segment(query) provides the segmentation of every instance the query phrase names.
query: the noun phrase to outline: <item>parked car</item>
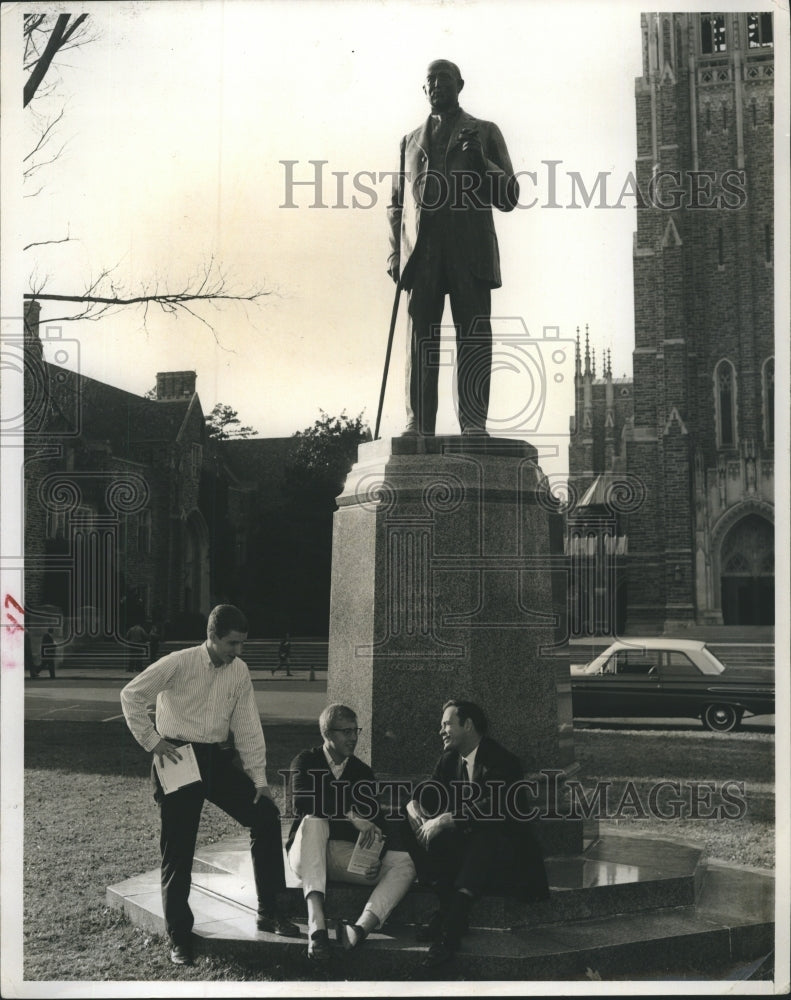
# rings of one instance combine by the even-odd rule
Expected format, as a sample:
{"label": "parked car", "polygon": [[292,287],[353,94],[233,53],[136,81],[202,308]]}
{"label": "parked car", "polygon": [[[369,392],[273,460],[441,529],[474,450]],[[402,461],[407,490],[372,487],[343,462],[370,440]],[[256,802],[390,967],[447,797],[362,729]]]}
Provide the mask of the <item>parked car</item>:
{"label": "parked car", "polygon": [[738,728],[745,712],[755,715],[774,714],[774,670],[765,668],[738,669],[726,667],[702,641],[659,638],[630,638],[615,642],[588,664],[571,666],[571,678],[573,713],[575,717],[677,717],[700,718],[706,728],[718,732],[729,732]]}

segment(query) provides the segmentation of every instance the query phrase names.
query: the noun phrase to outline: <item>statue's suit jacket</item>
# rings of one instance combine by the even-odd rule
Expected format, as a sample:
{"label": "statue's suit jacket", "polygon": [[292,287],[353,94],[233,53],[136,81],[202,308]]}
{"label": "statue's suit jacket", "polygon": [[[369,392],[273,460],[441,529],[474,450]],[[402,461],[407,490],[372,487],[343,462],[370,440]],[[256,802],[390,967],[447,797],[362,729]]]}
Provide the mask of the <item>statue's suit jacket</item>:
{"label": "statue's suit jacket", "polygon": [[[475,118],[460,109],[445,154],[443,173],[449,183],[449,196],[453,207],[450,213],[454,245],[468,264],[472,274],[493,288],[501,286],[499,251],[492,214],[492,205],[503,211],[510,211],[516,206],[519,190],[504,139],[496,124]],[[391,252],[389,262],[399,258],[403,287],[411,288],[409,264],[419,239],[430,150],[430,118],[422,125],[401,140],[399,172],[394,182],[388,213]],[[487,167],[471,194],[466,197],[461,192],[472,185],[469,153],[464,151],[457,134],[464,128],[478,130]],[[461,180],[461,174],[467,172],[467,180]]]}

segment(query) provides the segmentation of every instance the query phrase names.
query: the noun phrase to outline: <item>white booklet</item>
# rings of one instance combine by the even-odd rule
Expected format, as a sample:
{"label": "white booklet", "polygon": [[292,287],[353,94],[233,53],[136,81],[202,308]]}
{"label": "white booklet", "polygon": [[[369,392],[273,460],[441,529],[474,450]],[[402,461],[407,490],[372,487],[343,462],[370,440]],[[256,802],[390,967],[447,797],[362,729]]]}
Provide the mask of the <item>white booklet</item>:
{"label": "white booklet", "polygon": [[169,794],[186,785],[201,781],[200,772],[192,745],[189,743],[177,748],[182,760],[176,762],[164,757],[160,765],[159,758],[154,759],[156,771],[164,793]]}
{"label": "white booklet", "polygon": [[365,875],[372,864],[376,862],[379,858],[384,845],[384,837],[376,837],[372,845],[364,848],[361,845],[362,832],[359,835],[347,868],[348,873],[360,875]]}

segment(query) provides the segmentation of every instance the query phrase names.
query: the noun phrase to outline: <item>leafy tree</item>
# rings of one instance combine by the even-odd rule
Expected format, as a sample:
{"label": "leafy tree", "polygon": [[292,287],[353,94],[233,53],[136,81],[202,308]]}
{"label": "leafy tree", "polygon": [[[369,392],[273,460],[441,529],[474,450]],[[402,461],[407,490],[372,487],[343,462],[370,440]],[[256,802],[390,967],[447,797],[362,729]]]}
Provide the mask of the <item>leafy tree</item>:
{"label": "leafy tree", "polygon": [[333,501],[332,506],[334,510],[334,498],[342,491],[345,479],[356,459],[359,444],[371,439],[371,432],[362,412],[355,417],[348,416],[345,410],[336,418],[320,409],[321,417],[311,426],[292,435],[296,443],[286,470],[286,488],[289,493],[308,493],[314,496],[324,496]]}
{"label": "leafy tree", "polygon": [[271,627],[280,633],[288,629],[294,635],[324,635],[328,634],[331,575],[333,516],[336,507],[335,500],[354,461],[359,443],[372,437],[362,414],[350,418],[345,411],[336,418],[320,410],[320,418],[312,425],[291,437],[291,455],[286,464],[281,496],[258,508],[260,515],[251,546],[250,566],[255,570],[250,584],[257,592],[259,605],[267,609]]}
{"label": "leafy tree", "polygon": [[257,432],[251,426],[242,426],[237,411],[227,404],[217,403],[212,410],[210,414],[205,417],[207,430],[210,439],[219,440],[246,438],[254,437]]}

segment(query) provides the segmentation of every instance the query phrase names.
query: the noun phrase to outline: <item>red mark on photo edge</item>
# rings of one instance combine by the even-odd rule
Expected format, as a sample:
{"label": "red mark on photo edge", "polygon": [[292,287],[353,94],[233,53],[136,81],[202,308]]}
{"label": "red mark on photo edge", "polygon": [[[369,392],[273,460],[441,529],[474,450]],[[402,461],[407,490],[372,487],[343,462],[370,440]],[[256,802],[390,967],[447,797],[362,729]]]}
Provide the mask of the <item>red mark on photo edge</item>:
{"label": "red mark on photo edge", "polygon": [[11,605],[22,615],[24,616],[25,612],[23,607],[16,601],[12,595],[6,594],[4,601],[4,606],[6,609]]}
{"label": "red mark on photo edge", "polygon": [[[7,630],[6,636],[17,636],[20,632],[24,633],[24,627],[13,614],[8,611],[6,615],[7,621],[2,623]],[[7,610],[10,606],[18,611],[24,617],[24,609],[15,599],[12,595],[6,594],[4,601],[4,606]],[[15,669],[19,664],[15,655],[11,656],[5,655],[2,659],[1,665],[3,670]],[[18,650],[14,648],[14,654]]]}

